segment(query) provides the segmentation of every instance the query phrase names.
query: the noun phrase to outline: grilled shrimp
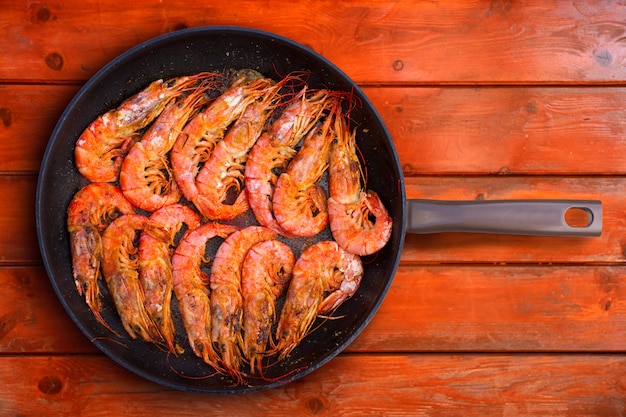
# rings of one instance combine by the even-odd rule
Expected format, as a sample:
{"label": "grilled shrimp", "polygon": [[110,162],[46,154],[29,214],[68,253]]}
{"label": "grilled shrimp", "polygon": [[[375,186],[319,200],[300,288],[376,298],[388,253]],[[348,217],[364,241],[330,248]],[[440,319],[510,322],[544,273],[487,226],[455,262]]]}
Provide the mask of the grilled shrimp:
{"label": "grilled shrimp", "polygon": [[274,191],[272,204],[275,217],[281,228],[290,235],[301,236],[313,236],[323,230],[328,225],[327,198],[324,189],[317,184],[328,167],[328,157],[330,144],[333,139],[333,130],[331,125],[333,117],[329,115],[321,126],[314,127],[305,138],[300,149],[287,168],[279,177]]}
{"label": "grilled shrimp", "polygon": [[226,90],[197,115],[193,117],[178,136],[171,152],[170,159],[174,178],[184,196],[191,202],[198,192],[195,180],[201,165],[205,163],[216,144],[223,138],[227,128],[242,115],[248,105],[257,99],[269,84],[269,80],[262,78],[261,74],[248,70],[244,70],[235,75],[232,82]]}
{"label": "grilled shrimp", "polygon": [[192,93],[169,104],[144,134],[139,142],[135,143],[124,160],[120,174],[120,187],[128,199],[139,208],[151,212],[166,205],[177,203],[182,195],[172,175],[167,156],[180,132],[189,120],[210,98],[205,93],[212,83],[206,82],[203,86],[196,88]]}
{"label": "grilled shrimp", "polygon": [[78,191],[68,206],[67,215],[67,225],[70,236],[70,246],[72,258],[73,276],[79,294],[84,295],[87,304],[98,321],[111,330],[101,316],[101,295],[98,283],[101,273],[101,265],[103,253],[101,234],[110,223],[114,219],[120,215],[134,213],[135,208],[124,196],[120,189],[108,183],[91,183]]}
{"label": "grilled shrimp", "polygon": [[176,296],[183,323],[191,348],[195,354],[217,370],[221,370],[211,339],[211,319],[209,281],[209,275],[201,270],[201,265],[203,261],[209,262],[205,257],[205,248],[208,241],[215,237],[225,237],[239,229],[234,226],[212,223],[206,223],[191,231],[181,240],[172,257],[174,292]]}
{"label": "grilled shrimp", "polygon": [[[261,134],[266,121],[276,105],[279,90],[283,86],[279,83],[272,85],[268,81],[268,86],[258,99],[248,106],[241,117],[229,130],[222,141],[218,142],[209,158],[196,177],[196,184],[198,192],[191,200],[202,214],[211,219],[222,220],[229,220],[247,211],[249,207],[246,194],[243,190],[244,167],[249,152]],[[231,205],[230,199],[234,199]]]}
{"label": "grilled shrimp", "polygon": [[259,224],[289,237],[288,233],[282,229],[274,217],[272,209],[272,198],[277,178],[275,170],[283,170],[296,153],[294,148],[320,119],[329,102],[329,92],[325,90],[310,94],[305,86],[272,123],[268,130],[263,133],[251,150],[246,164],[244,181],[249,204]]}
{"label": "grilled shrimp", "polygon": [[268,240],[254,245],[248,252],[243,263],[241,283],[243,302],[243,329],[244,329],[242,350],[250,365],[250,372],[254,374],[257,368],[261,369],[261,361],[266,351],[268,342],[273,344],[271,337],[271,328],[276,319],[276,300],[283,295],[290,281],[295,260],[294,255],[288,246],[277,240]]}
{"label": "grilled shrimp", "polygon": [[329,194],[328,205],[330,228],[334,239],[342,248],[351,253],[362,256],[374,253],[381,249],[390,238],[392,229],[392,220],[378,195],[373,191],[363,189],[363,177],[361,165],[357,156],[355,140],[356,131],[350,133],[344,118],[338,117],[335,124],[336,138],[331,147],[329,171]]}
{"label": "grilled shrimp", "polygon": [[151,222],[149,218],[139,214],[128,214],[119,217],[110,224],[105,231],[102,238],[104,253],[102,267],[104,278],[122,323],[127,333],[133,338],[139,337],[147,342],[158,342],[163,339],[158,328],[150,317],[145,307],[145,296],[139,280],[139,262],[138,249],[135,245],[138,235],[142,231],[153,235],[156,239],[167,240],[168,236],[167,232],[157,225]]}
{"label": "grilled shrimp", "polygon": [[171,255],[176,245],[176,236],[186,228],[187,232],[197,228],[200,223],[199,215],[189,207],[179,204],[166,206],[154,212],[150,217],[151,221],[166,230],[168,234],[168,240],[157,239],[149,233],[145,232],[141,234],[139,249],[140,268],[139,277],[145,297],[145,307],[150,317],[159,329],[160,333],[171,352],[175,353],[174,339],[175,335],[175,329],[171,313],[171,299],[173,287]]}
{"label": "grilled shrimp", "polygon": [[231,235],[221,244],[216,253],[213,261],[210,279],[211,299],[211,323],[212,340],[220,356],[223,368],[237,380],[241,381],[241,353],[240,348],[243,343],[241,330],[243,309],[241,286],[241,274],[243,262],[248,251],[251,247],[260,242],[277,238],[276,233],[266,228],[258,226],[249,226]]}
{"label": "grilled shrimp", "polygon": [[99,116],[84,130],[76,142],[75,151],[75,164],[79,171],[84,177],[93,182],[117,182],[123,160],[129,149],[140,137],[139,131],[150,124],[172,100],[181,94],[198,80],[198,76],[183,76],[166,81],[160,80],[155,81],[143,90],[127,99],[118,107]]}
{"label": "grilled shrimp", "polygon": [[310,329],[316,317],[320,314],[325,314],[333,311],[356,292],[360,284],[363,273],[363,268],[360,258],[345,251],[334,241],[321,241],[307,248],[296,261],[277,329],[277,344],[276,351],[281,359],[288,355],[302,340]]}

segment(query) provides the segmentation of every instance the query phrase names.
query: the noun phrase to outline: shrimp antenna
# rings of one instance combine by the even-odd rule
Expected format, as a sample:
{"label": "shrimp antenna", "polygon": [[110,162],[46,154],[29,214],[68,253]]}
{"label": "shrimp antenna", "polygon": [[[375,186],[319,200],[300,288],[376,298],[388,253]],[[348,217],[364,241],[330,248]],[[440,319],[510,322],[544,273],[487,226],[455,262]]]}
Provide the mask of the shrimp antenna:
{"label": "shrimp antenna", "polygon": [[93,344],[94,343],[97,341],[104,341],[113,342],[127,349],[129,349],[128,345],[125,344],[120,341],[116,340],[112,338],[106,337],[95,337],[90,340]]}
{"label": "shrimp antenna", "polygon": [[175,368],[170,361],[170,358],[171,352],[166,355],[166,360],[171,371],[178,376],[185,379],[192,380],[203,380],[211,378],[222,373],[214,369],[214,372],[207,375],[199,376],[192,376],[186,375],[176,369]]}

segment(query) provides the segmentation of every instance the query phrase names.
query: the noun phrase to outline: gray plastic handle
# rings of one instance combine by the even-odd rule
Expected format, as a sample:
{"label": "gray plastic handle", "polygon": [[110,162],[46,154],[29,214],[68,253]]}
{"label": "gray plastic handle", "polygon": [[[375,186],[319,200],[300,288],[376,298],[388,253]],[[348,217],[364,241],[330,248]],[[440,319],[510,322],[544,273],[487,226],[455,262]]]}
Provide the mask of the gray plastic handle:
{"label": "gray plastic handle", "polygon": [[[407,232],[420,234],[448,232],[467,232],[545,236],[600,236],[602,229],[602,202],[595,200],[479,200],[457,201],[419,200],[407,200]],[[573,226],[566,222],[565,213],[571,209],[583,210],[587,215],[587,225]]]}

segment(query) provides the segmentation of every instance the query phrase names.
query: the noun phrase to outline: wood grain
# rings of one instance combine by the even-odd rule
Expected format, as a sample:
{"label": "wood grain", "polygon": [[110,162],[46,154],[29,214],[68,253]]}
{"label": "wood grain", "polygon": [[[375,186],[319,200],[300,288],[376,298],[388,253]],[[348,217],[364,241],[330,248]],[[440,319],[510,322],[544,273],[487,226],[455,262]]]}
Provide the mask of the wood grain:
{"label": "wood grain", "polygon": [[626,167],[624,148],[626,133],[623,121],[626,96],[622,88],[519,87],[503,88],[494,87],[468,88],[369,88],[365,90],[386,124],[394,141],[406,175],[425,174],[503,174],[507,175],[544,174],[623,174]]}
{"label": "wood grain", "polygon": [[[320,369],[298,381],[273,390],[233,396],[192,394],[177,392],[149,382],[129,373],[107,359],[99,356],[0,357],[0,379],[6,382],[0,394],[0,412],[4,415],[44,415],[93,417],[107,415],[138,416],[172,414],[182,417],[208,413],[215,417],[255,415],[289,416],[298,415],[333,416],[385,416],[412,415],[425,416],[542,416],[566,415],[579,417],[623,415],[626,409],[623,375],[626,370],[626,360],[620,355],[497,355],[463,354],[387,355],[345,354],[337,357]],[[16,379],[15,374],[25,375]]]}
{"label": "wood grain", "polygon": [[[484,266],[451,265],[447,266],[401,266],[385,299],[372,321],[359,337],[347,348],[348,352],[547,352],[621,352],[626,338],[626,285],[622,278],[626,271],[624,266],[602,267],[556,266]],[[63,353],[72,354],[92,353],[98,351],[73,323],[56,296],[42,268],[18,267],[0,267],[0,280],[4,289],[4,297],[0,298],[0,354],[14,354],[26,352],[45,354]]]}
{"label": "wood grain", "polygon": [[[77,87],[71,86],[55,86],[7,85],[0,85],[0,172],[10,173],[23,172],[38,172],[45,149],[53,130],[63,111],[77,91]],[[38,103],[34,110],[33,103]]]}
{"label": "wood grain", "polygon": [[[35,218],[35,207],[36,177],[30,176],[18,176],[0,175],[0,193],[5,203],[0,205],[0,265],[20,263],[42,263],[37,240]],[[65,212],[58,215],[65,216]]]}
{"label": "wood grain", "polygon": [[0,352],[16,354],[27,352],[51,353],[56,352],[81,353],[98,351],[80,331],[74,324],[58,299],[43,268],[15,267],[2,267],[0,271],[0,281],[3,286],[3,296],[0,302]]}
{"label": "wood grain", "polygon": [[[241,0],[230,3],[193,3],[177,0],[160,3],[134,2],[103,4],[95,0],[72,0],[59,3],[38,2],[9,4],[4,7],[0,22],[5,35],[0,38],[0,48],[11,53],[0,56],[0,78],[5,80],[62,82],[84,80],[120,53],[152,37],[183,28],[209,25],[235,25],[268,31],[287,37],[312,48],[332,61],[359,83],[386,84],[428,83],[463,84],[577,83],[588,82],[620,83],[624,80],[625,48],[623,41],[626,24],[626,6],[612,1],[610,7],[597,7],[585,2],[569,3],[537,0],[521,2],[502,1],[484,2],[425,2],[403,1],[390,3],[373,1],[355,3],[328,1],[286,3],[279,1],[268,1],[260,5],[254,0]],[[112,24],[112,22],[134,22],[134,24]]]}
{"label": "wood grain", "polygon": [[[95,0],[4,2],[0,16],[0,208],[0,360],[0,416],[79,416],[84,417],[164,415],[383,416],[517,416],[610,417],[626,415],[626,280],[626,156],[626,3],[613,1],[392,1],[338,1],[295,2],[240,0],[195,3],[184,0],[118,2]],[[141,379],[102,354],[76,327],[52,289],[38,251],[34,207],[38,169],[52,130],[75,93],[93,74],[122,52],[154,36],[203,25],[234,25],[269,31],[306,45],[329,59],[362,87],[389,129],[403,167],[408,199],[461,200],[529,199],[600,199],[603,203],[603,234],[593,238],[533,237],[469,233],[407,234],[399,267],[387,295],[372,321],[347,349],[314,373],[277,389],[236,396],[203,395],[181,392]]]}
{"label": "wood grain", "polygon": [[405,266],[400,268],[380,309],[370,324],[349,349],[361,352],[427,352],[572,352],[623,351],[626,334],[623,329],[626,322],[626,307],[623,303],[626,287],[622,279],[626,270],[622,267],[508,266],[491,265],[487,266]]}
{"label": "wood grain", "polygon": [[[406,175],[467,174],[566,175],[570,174],[621,175],[626,172],[624,109],[626,105],[626,90],[621,87],[599,88],[548,87],[482,88],[401,88],[367,87],[364,91],[380,114],[394,142]],[[0,172],[37,172],[42,156],[56,122],[77,90],[75,86],[0,85],[0,165]],[[32,111],[32,102],[40,103],[36,112]]]}
{"label": "wood grain", "polygon": [[[491,200],[506,199],[598,199],[603,201],[603,234],[599,237],[588,238],[560,237],[542,237],[462,233],[453,233],[422,235],[408,234],[402,256],[403,263],[548,263],[623,263],[626,231],[626,218],[622,215],[626,210],[626,202],[622,197],[622,191],[626,186],[625,179],[620,177],[526,177],[506,176],[486,177],[429,176],[425,177],[409,177],[406,182],[408,199],[420,198],[438,200],[469,200],[482,199]],[[0,194],[11,200],[11,205],[0,205],[0,230],[12,239],[0,239],[0,264],[26,263],[41,263],[37,240],[34,213],[36,178],[32,176],[0,176]]]}

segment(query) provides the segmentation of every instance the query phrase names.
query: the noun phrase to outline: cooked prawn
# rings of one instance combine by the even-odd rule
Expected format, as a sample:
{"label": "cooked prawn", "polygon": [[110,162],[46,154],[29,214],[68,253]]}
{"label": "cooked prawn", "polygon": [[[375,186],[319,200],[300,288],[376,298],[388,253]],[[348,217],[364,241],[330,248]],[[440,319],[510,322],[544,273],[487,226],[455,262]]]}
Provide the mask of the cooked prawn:
{"label": "cooked prawn", "polygon": [[150,216],[151,221],[166,230],[168,234],[168,240],[157,239],[149,233],[145,232],[141,234],[139,245],[140,270],[139,277],[145,296],[145,306],[148,314],[159,329],[160,333],[171,352],[177,353],[174,345],[175,331],[171,310],[171,301],[173,286],[171,256],[177,242],[175,241],[178,234],[186,230],[185,233],[197,228],[200,224],[199,215],[189,207],[179,204],[175,204],[162,207]]}
{"label": "cooked prawn", "polygon": [[277,327],[277,341],[276,351],[281,359],[288,355],[300,342],[306,335],[318,315],[332,312],[356,292],[360,284],[363,273],[363,268],[360,258],[345,251],[335,241],[321,241],[307,248],[296,261],[284,304]]}
{"label": "cooked prawn", "polygon": [[158,342],[163,339],[158,328],[150,317],[145,307],[145,296],[139,280],[139,258],[136,242],[141,231],[150,233],[157,239],[165,240],[169,237],[166,231],[150,221],[148,217],[138,214],[127,214],[119,217],[110,224],[105,231],[102,239],[104,252],[102,266],[102,270],[104,278],[124,328],[131,338],[140,338],[149,342]]}
{"label": "cooked prawn", "polygon": [[103,253],[101,234],[110,223],[114,219],[120,215],[134,213],[135,208],[124,196],[120,189],[108,183],[90,183],[77,192],[68,206],[67,215],[67,225],[70,236],[70,245],[72,260],[73,277],[79,294],[84,295],[87,304],[98,321],[106,327],[110,329],[101,316],[102,309],[100,288],[98,282],[101,275],[101,265]]}
{"label": "cooked prawn", "polygon": [[329,194],[328,205],[330,228],[334,239],[342,248],[351,253],[362,256],[374,253],[381,249],[388,241],[391,235],[393,222],[379,196],[373,191],[363,189],[363,175],[361,165],[357,156],[355,143],[356,131],[350,132],[344,118],[338,117],[335,124],[336,138],[331,147],[329,171]]}
{"label": "cooked prawn", "polygon": [[211,86],[211,82],[206,82],[187,96],[181,97],[167,106],[138,142],[133,145],[123,162],[120,174],[120,187],[126,196],[133,204],[142,209],[151,212],[166,205],[177,203],[182,195],[171,173],[171,168],[167,156],[180,132],[189,120],[210,98],[205,92]]}
{"label": "cooked prawn", "polygon": [[221,363],[224,369],[236,380],[241,381],[241,353],[240,348],[243,343],[241,330],[243,309],[243,305],[241,289],[241,274],[243,262],[248,251],[251,247],[260,242],[277,238],[276,233],[266,228],[259,226],[249,226],[232,234],[221,244],[216,253],[213,261],[210,278],[211,325],[212,340],[221,358]]}
{"label": "cooked prawn", "polygon": [[251,247],[244,260],[241,275],[241,283],[243,302],[243,342],[242,349],[244,356],[248,359],[251,373],[255,373],[257,368],[261,369],[261,361],[266,351],[268,342],[273,344],[271,337],[271,329],[276,319],[276,305],[278,298],[284,294],[290,281],[295,260],[294,254],[287,245],[277,240],[266,240]]}
{"label": "cooked prawn", "polygon": [[181,94],[197,81],[200,76],[182,76],[165,81],[161,79],[153,82],[146,88],[122,102],[120,106],[97,117],[82,133],[76,142],[75,151],[75,164],[79,171],[84,177],[93,182],[117,182],[123,160],[129,149],[140,137],[139,131],[149,125],[173,99]]}
{"label": "cooked prawn", "polygon": [[274,190],[272,205],[275,217],[281,228],[291,235],[300,236],[313,236],[323,230],[328,224],[327,199],[325,191],[318,183],[328,166],[328,157],[330,144],[333,139],[332,115],[328,115],[322,125],[313,128],[305,138],[301,147],[285,171],[279,177]]}
{"label": "cooked prawn", "polygon": [[209,282],[209,275],[201,269],[202,261],[210,261],[205,258],[206,245],[209,240],[215,237],[224,238],[237,230],[236,226],[224,225],[210,222],[202,225],[191,231],[181,240],[172,257],[174,291],[188,340],[193,352],[205,362],[217,370],[221,369],[211,339],[211,318]]}
{"label": "cooked prawn", "polygon": [[271,124],[268,130],[263,133],[251,150],[246,162],[244,179],[246,192],[252,212],[260,225],[267,227],[281,234],[289,237],[288,233],[282,229],[274,217],[272,206],[272,200],[275,186],[277,179],[276,170],[283,170],[296,153],[295,147],[300,141],[320,119],[329,102],[329,92],[325,90],[310,93],[305,86]]}
{"label": "cooked prawn", "polygon": [[178,136],[170,154],[170,161],[174,177],[183,195],[191,202],[198,192],[195,180],[201,165],[205,163],[216,144],[222,140],[227,128],[242,115],[249,104],[256,100],[269,84],[269,80],[264,78],[257,72],[249,70],[244,70],[237,73],[225,91],[221,94],[204,109],[191,119]]}
{"label": "cooked prawn", "polygon": [[[192,200],[195,205],[202,214],[210,219],[223,220],[229,220],[247,211],[249,207],[246,194],[243,190],[244,167],[250,150],[261,134],[266,121],[268,117],[274,109],[279,98],[278,92],[282,86],[281,82],[272,85],[268,85],[258,99],[247,107],[240,119],[236,121],[226,134],[223,140],[218,142],[206,163],[200,170],[196,178],[197,193]],[[231,205],[230,199],[234,200]]]}

